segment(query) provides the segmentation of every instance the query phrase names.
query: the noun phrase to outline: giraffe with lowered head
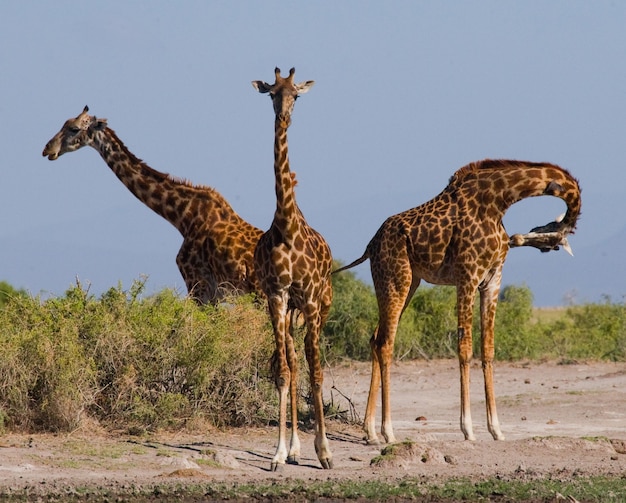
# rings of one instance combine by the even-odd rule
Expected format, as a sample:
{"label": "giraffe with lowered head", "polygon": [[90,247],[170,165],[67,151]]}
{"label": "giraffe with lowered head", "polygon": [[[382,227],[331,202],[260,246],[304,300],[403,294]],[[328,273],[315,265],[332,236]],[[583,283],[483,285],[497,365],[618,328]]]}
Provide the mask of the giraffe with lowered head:
{"label": "giraffe with lowered head", "polygon": [[226,295],[259,292],[253,261],[254,249],[262,231],[241,218],[219,192],[210,187],[195,185],[155,170],[139,159],[130,151],[107,124],[107,120],[87,114],[89,110],[86,105],[83,111],[76,117],[66,121],[61,129],[45,146],[42,154],[52,161],[65,153],[75,151],[85,146],[93,147],[125,186],[142,202],[177,228],[183,237],[183,243],[176,257],[176,261],[190,296],[200,304],[220,302]]}
{"label": "giraffe with lowered head", "polygon": [[[295,69],[291,69],[288,77],[283,78],[276,67],[274,85],[259,80],[251,83],[261,93],[269,93],[275,113],[274,168],[275,176],[276,208],[271,227],[260,238],[254,253],[254,262],[262,291],[266,294],[276,345],[272,361],[272,369],[279,396],[279,435],[277,449],[271,463],[272,472],[283,468],[285,462],[297,464],[300,453],[300,444],[297,433],[297,417],[296,382],[297,368],[292,329],[291,315],[295,308],[303,314],[306,330],[304,342],[315,417],[315,450],[323,469],[332,468],[332,456],[325,431],[322,391],[323,373],[320,360],[319,337],[331,306],[332,290],[330,275],[332,266],[331,252],[324,238],[307,224],[296,202],[288,155],[287,130],[291,122],[291,116],[296,98],[310,89],[314,82],[310,81],[297,84],[293,82]],[[287,450],[287,394],[291,394],[291,408],[292,432],[289,449]]]}
{"label": "giraffe with lowered head", "polygon": [[[476,290],[480,295],[481,354],[486,403],[488,429],[495,440],[503,439],[498,419],[493,385],[494,321],[504,262],[510,247],[533,246],[545,252],[563,246],[568,250],[567,235],[575,229],[581,206],[579,183],[565,170],[553,164],[503,160],[485,160],[471,163],[457,171],[450,179],[448,186],[435,198],[419,206],[388,218],[377,231],[361,257],[350,264],[338,269],[334,273],[351,268],[369,259],[379,310],[379,321],[371,340],[372,372],[364,425],[367,443],[379,443],[375,427],[375,414],[377,394],[382,381],[382,434],[386,442],[395,442],[391,419],[390,398],[390,370],[395,335],[400,318],[421,281],[443,285],[454,285],[457,291],[458,341],[461,400],[460,425],[466,440],[475,440],[470,411],[469,376],[472,353],[472,313]],[[565,201],[568,209],[562,218],[545,226],[536,228],[528,234],[508,236],[502,222],[503,215],[512,204],[525,198],[544,195],[555,196]]]}

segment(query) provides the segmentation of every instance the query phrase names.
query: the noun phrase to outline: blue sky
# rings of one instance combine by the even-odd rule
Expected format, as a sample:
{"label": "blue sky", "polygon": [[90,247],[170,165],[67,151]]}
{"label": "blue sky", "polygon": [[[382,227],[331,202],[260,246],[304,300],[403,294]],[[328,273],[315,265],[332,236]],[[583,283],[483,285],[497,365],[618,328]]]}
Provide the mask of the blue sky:
{"label": "blue sky", "polygon": [[[155,169],[218,189],[244,219],[263,229],[269,227],[275,205],[273,185],[273,113],[270,100],[253,90],[250,80],[273,81],[273,69],[296,67],[296,80],[316,80],[314,88],[297,102],[289,137],[291,163],[298,176],[297,200],[309,223],[325,236],[336,258],[346,263],[359,256],[385,217],[418,205],[440,193],[455,170],[476,159],[507,158],[552,162],[571,170],[583,188],[583,213],[577,233],[570,239],[575,255],[512,249],[505,265],[503,283],[530,285],[538,306],[597,300],[604,294],[621,301],[626,288],[621,260],[626,250],[626,150],[623,146],[626,114],[626,3],[612,1],[341,2],[63,1],[50,2],[3,2],[0,6],[1,91],[0,278],[35,294],[60,295],[78,278],[96,294],[120,282],[126,287],[145,274],[149,293],[167,286],[185,291],[174,260],[182,239],[174,228],[135,199],[117,179],[93,149],[82,149],[51,162],[41,156],[42,148],[68,118],[76,116],[87,103],[94,115],[104,117],[131,150]],[[504,223],[511,234],[548,222],[564,210],[561,201],[545,197],[522,202],[510,209]],[[358,276],[369,281],[369,265],[354,269]]]}

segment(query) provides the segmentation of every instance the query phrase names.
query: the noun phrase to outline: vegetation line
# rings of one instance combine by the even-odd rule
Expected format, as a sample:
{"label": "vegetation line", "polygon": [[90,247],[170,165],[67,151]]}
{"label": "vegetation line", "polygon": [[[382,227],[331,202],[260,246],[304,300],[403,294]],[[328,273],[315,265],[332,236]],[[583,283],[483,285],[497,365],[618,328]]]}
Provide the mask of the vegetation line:
{"label": "vegetation line", "polygon": [[[277,399],[268,365],[274,348],[271,327],[264,306],[251,296],[234,298],[216,307],[202,307],[168,289],[145,297],[145,278],[125,289],[119,284],[97,298],[77,283],[61,296],[43,300],[0,282],[0,344],[4,355],[0,371],[0,431],[54,432],[75,430],[86,420],[95,421],[105,427],[138,433],[159,428],[177,429],[183,427],[265,425],[274,417]],[[557,360],[563,363],[584,360],[626,360],[626,306],[616,303],[586,304],[548,312],[533,309],[531,291],[525,286],[507,286],[502,291],[496,319],[496,358],[500,360]],[[376,299],[370,286],[356,279],[352,272],[333,276],[334,302],[323,336],[323,359],[330,364],[346,359],[369,360],[369,340],[377,321]],[[404,314],[395,343],[396,358],[448,358],[456,355],[455,291],[452,287],[419,288]],[[359,421],[351,403],[349,411],[336,411],[337,415]],[[475,314],[475,354],[479,354],[478,312]],[[301,373],[301,397],[308,396],[306,373]],[[302,337],[297,338],[299,356],[303,358]],[[307,400],[302,400],[305,415]]]}

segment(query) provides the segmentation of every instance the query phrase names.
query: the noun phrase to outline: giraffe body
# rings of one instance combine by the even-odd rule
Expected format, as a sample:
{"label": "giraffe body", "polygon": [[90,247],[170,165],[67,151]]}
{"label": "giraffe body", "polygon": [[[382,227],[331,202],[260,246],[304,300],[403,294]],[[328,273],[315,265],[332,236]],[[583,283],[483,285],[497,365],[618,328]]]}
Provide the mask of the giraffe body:
{"label": "giraffe body", "polygon": [[[452,176],[448,185],[437,197],[417,207],[390,217],[380,227],[358,260],[333,272],[351,268],[369,259],[379,310],[379,323],[371,339],[372,373],[364,426],[367,443],[379,443],[375,427],[376,397],[382,383],[382,435],[387,442],[395,442],[391,419],[390,398],[390,369],[397,326],[403,312],[422,280],[434,284],[455,286],[457,293],[458,337],[458,353],[460,368],[461,410],[460,417],[461,429],[467,440],[475,440],[470,411],[469,380],[470,361],[472,357],[472,313],[476,290],[480,295],[481,339],[481,354],[487,410],[487,428],[495,440],[503,439],[498,419],[493,386],[494,324],[503,266],[510,246],[534,246],[544,251],[558,248],[558,244],[567,243],[566,236],[574,230],[580,211],[580,190],[577,181],[564,169],[551,164],[501,160],[486,160],[470,164],[460,169]],[[567,203],[567,211],[562,220],[537,229],[546,231],[545,237],[539,232],[515,236],[515,241],[510,239],[502,223],[502,218],[509,207],[523,198],[552,194]]]}
{"label": "giraffe body", "polygon": [[[293,84],[294,68],[287,78],[282,78],[277,67],[275,84],[268,84],[262,81],[252,81],[253,86],[261,93],[269,93],[275,110],[274,168],[277,205],[271,227],[260,238],[254,253],[255,266],[261,287],[268,300],[268,306],[275,336],[276,347],[272,360],[272,369],[279,396],[279,435],[277,449],[271,464],[272,471],[280,470],[286,462],[297,463],[300,453],[300,444],[297,433],[297,366],[293,335],[293,314],[295,309],[302,313],[306,327],[305,348],[315,415],[315,447],[318,458],[323,468],[332,468],[332,456],[325,431],[322,392],[323,376],[319,352],[319,337],[330,308],[332,297],[332,289],[330,277],[332,262],[331,252],[323,237],[307,224],[296,202],[294,188],[295,180],[290,169],[288,154],[287,129],[291,122],[291,115],[296,98],[311,87],[312,81],[299,84]],[[287,407],[288,395],[290,395],[292,432],[288,448],[287,444]]]}
{"label": "giraffe body", "polygon": [[253,253],[262,231],[242,219],[216,190],[208,187],[194,185],[153,169],[134,155],[107,125],[107,121],[88,114],[88,106],[82,113],[66,122],[62,128],[47,144],[43,152],[51,161],[66,153],[74,151],[86,146],[93,147],[125,186],[142,202],[177,228],[183,237],[183,242],[176,258],[177,265],[186,285],[189,295],[199,303],[217,303],[227,295],[245,293],[260,292],[254,269]]}

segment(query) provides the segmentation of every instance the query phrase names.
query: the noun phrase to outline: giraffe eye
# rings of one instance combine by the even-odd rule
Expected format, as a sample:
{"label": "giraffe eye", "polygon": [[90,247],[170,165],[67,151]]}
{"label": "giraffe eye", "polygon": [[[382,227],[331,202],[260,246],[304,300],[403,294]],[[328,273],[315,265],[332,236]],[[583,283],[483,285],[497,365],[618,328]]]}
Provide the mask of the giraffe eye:
{"label": "giraffe eye", "polygon": [[77,127],[73,126],[68,128],[70,132],[75,134],[79,132],[81,130]]}

